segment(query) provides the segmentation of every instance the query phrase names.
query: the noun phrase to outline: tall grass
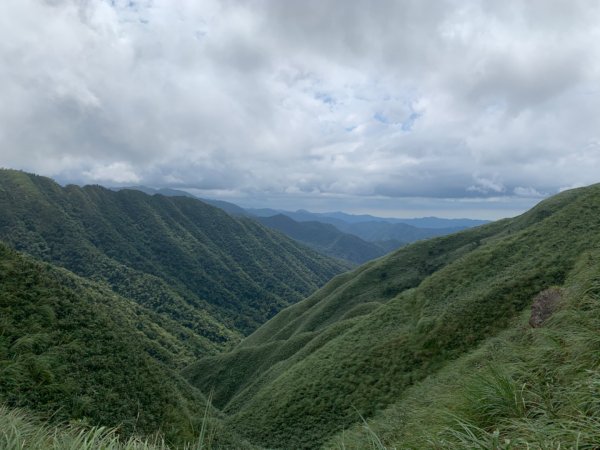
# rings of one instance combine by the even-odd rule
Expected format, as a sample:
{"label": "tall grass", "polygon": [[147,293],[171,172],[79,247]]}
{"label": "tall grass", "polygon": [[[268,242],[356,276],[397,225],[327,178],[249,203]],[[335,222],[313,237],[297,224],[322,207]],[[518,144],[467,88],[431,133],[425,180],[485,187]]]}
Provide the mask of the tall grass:
{"label": "tall grass", "polygon": [[[587,450],[600,449],[600,254],[593,258],[581,257],[587,264],[580,264],[567,280],[565,295],[560,308],[541,328],[530,328],[527,323],[529,316],[527,311],[504,332],[490,339],[477,350],[451,363],[441,371],[413,387],[396,403],[365,424],[349,429],[328,444],[330,448],[339,448],[341,441],[345,449],[370,448],[374,434],[384,448],[454,450],[472,449],[499,450],[535,449],[546,450]],[[369,430],[367,435],[364,431],[365,425]]]}
{"label": "tall grass", "polygon": [[85,429],[74,426],[53,427],[41,421],[32,418],[22,411],[0,406],[0,448],[8,450],[16,449],[31,450],[94,450],[98,449],[107,450],[168,450],[168,446],[159,438],[145,440],[134,438],[124,440],[118,436],[118,428],[95,427]]}
{"label": "tall grass", "polygon": [[[40,420],[33,418],[24,411],[0,405],[0,449],[5,450],[147,450],[175,450],[175,447],[168,446],[162,437],[138,438],[134,437],[124,438],[119,433],[119,428],[95,427],[82,428],[74,425],[52,426]],[[207,406],[201,428],[200,434],[197,441],[177,448],[183,450],[212,450],[216,431],[209,415],[211,406]]]}

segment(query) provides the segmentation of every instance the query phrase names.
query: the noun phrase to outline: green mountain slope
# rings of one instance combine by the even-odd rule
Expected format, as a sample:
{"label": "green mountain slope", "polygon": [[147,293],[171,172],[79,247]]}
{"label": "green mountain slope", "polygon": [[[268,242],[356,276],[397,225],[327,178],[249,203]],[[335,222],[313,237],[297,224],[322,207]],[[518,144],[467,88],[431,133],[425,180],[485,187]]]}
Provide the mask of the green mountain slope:
{"label": "green mountain slope", "polygon": [[551,449],[566,448],[595,449],[600,441],[600,372],[599,368],[600,340],[600,251],[596,248],[582,254],[567,279],[563,289],[549,291],[560,293],[560,300],[555,311],[539,326],[531,327],[529,323],[532,315],[528,310],[516,318],[506,331],[486,340],[476,349],[452,362],[440,371],[405,391],[400,400],[379,413],[368,423],[355,426],[341,433],[325,445],[326,449],[364,449],[373,447],[373,442],[378,442],[379,448],[496,449]]}
{"label": "green mountain slope", "polygon": [[218,209],[191,198],[180,197],[150,196],[134,190],[113,191],[97,186],[78,187],[71,185],[63,188],[50,179],[15,171],[1,170],[0,177],[0,239],[19,250],[64,267],[86,278],[107,283],[115,292],[132,299],[180,327],[178,333],[187,347],[188,356],[211,353],[250,332],[282,308],[302,298],[346,267],[342,263],[323,256],[248,219],[235,219]]}
{"label": "green mountain slope", "polygon": [[202,406],[206,404],[205,397],[171,369],[179,343],[154,320],[155,314],[100,285],[86,281],[66,271],[21,255],[0,243],[0,401],[12,406],[25,407],[52,416],[55,421],[80,421],[111,426],[119,426],[124,434],[164,432],[168,439],[179,441],[193,438],[200,426]]}
{"label": "green mountain slope", "polygon": [[312,448],[320,445],[333,434],[356,422],[359,416],[370,417],[396,401],[414,384],[444,368],[449,362],[473,350],[486,339],[503,331],[528,307],[537,293],[554,285],[562,285],[585,250],[598,247],[600,239],[600,184],[587,188],[564,192],[542,203],[518,218],[501,221],[451,235],[416,243],[335,279],[309,298],[284,310],[245,340],[232,352],[205,359],[186,370],[186,376],[203,390],[215,389],[216,403],[231,415],[228,423],[256,443],[275,448]]}
{"label": "green mountain slope", "polygon": [[[354,235],[341,232],[335,226],[319,222],[297,222],[282,214],[269,217],[259,217],[255,219],[267,227],[277,230],[294,239],[309,246],[319,252],[333,257],[360,264],[379,257],[387,253],[385,249],[374,243],[367,242]],[[396,248],[402,245],[400,243]]]}

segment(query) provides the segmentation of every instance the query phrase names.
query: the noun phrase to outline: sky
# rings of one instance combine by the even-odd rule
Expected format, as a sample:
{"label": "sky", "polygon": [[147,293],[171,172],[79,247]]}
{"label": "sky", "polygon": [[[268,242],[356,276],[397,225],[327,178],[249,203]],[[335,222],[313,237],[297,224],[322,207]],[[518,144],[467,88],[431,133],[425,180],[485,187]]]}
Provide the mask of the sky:
{"label": "sky", "polygon": [[249,206],[322,211],[333,210],[401,217],[430,215],[495,219],[520,213],[551,194],[600,181],[600,2],[572,0],[435,1],[431,0],[263,0],[1,0],[0,5],[0,166],[51,176],[62,183],[172,187]]}

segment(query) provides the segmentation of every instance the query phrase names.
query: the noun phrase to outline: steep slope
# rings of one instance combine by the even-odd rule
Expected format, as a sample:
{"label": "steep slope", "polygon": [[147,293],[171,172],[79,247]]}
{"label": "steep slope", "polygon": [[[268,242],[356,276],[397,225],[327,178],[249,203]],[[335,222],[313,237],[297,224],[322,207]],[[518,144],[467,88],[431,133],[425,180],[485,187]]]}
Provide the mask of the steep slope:
{"label": "steep slope", "polygon": [[598,245],[600,241],[600,185],[564,192],[542,203],[518,218],[501,221],[444,237],[416,243],[358,269],[352,273],[339,276],[309,298],[284,310],[249,337],[233,352],[206,359],[188,369],[185,374],[201,389],[215,388],[216,403],[231,415],[230,424],[254,442],[274,448],[315,448],[334,433],[358,420],[358,413],[367,418],[396,401],[410,386],[441,369],[450,361],[472,350],[484,340],[502,331],[528,306],[537,293],[553,285],[562,285],[583,252]]}
{"label": "steep slope", "polygon": [[175,365],[178,342],[154,320],[155,314],[131,301],[116,295],[104,286],[84,280],[63,269],[32,260],[0,244],[0,401],[12,406],[26,407],[53,417],[54,421],[74,421],[120,427],[123,434],[163,432],[170,441],[181,441],[193,438],[200,426],[205,398],[170,367]]}
{"label": "steep slope", "polygon": [[235,217],[254,217],[244,209],[235,204],[229,202],[218,200],[201,198],[201,200],[206,203],[221,209],[231,215]]}
{"label": "steep slope", "polygon": [[559,294],[559,300],[550,316],[532,328],[531,319],[537,315],[526,310],[502,333],[486,340],[475,350],[450,363],[438,373],[408,389],[397,402],[379,413],[367,424],[361,424],[343,432],[327,444],[327,448],[363,449],[371,447],[374,440],[387,448],[433,448],[459,450],[466,449],[516,448],[549,449],[567,448],[596,449],[600,438],[600,372],[599,368],[600,342],[600,250],[593,249],[582,254],[567,279],[563,289],[546,291],[539,299],[549,299],[548,294]]}
{"label": "steep slope", "polygon": [[384,249],[376,244],[367,242],[353,235],[342,232],[332,225],[319,222],[297,222],[282,214],[269,217],[258,217],[258,221],[269,228],[277,230],[294,239],[309,246],[319,252],[333,257],[360,264],[388,253]]}
{"label": "steep slope", "polygon": [[283,307],[300,299],[346,267],[342,263],[323,256],[248,219],[235,219],[218,209],[191,198],[180,197],[150,196],[137,191],[127,190],[116,192],[97,186],[78,187],[71,185],[63,188],[50,179],[15,171],[3,170],[0,174],[0,239],[17,249],[43,260],[58,264],[84,277],[107,283],[118,293],[134,300],[184,328],[179,334],[191,331],[195,337],[190,341],[185,338],[189,353],[198,355],[212,352],[250,332]]}

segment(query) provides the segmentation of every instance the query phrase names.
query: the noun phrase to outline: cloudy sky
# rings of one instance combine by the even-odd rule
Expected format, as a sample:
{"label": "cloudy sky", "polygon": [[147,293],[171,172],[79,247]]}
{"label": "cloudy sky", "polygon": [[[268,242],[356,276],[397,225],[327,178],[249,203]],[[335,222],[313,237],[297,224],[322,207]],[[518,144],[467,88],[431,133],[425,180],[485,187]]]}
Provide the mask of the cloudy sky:
{"label": "cloudy sky", "polygon": [[166,186],[189,189],[206,197],[228,199],[244,205],[366,212],[396,216],[434,215],[493,218],[516,214],[557,191],[600,181],[600,3],[594,0],[413,1],[313,0],[293,1],[175,0],[1,0],[0,5],[0,166],[16,168],[54,177],[62,183]]}

